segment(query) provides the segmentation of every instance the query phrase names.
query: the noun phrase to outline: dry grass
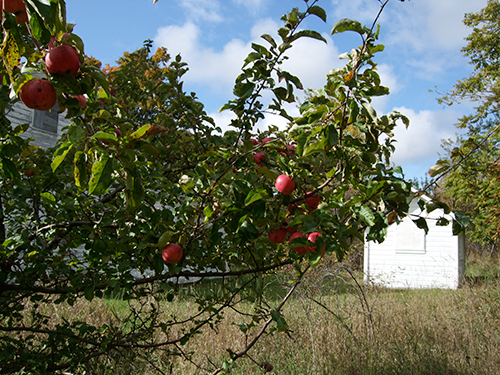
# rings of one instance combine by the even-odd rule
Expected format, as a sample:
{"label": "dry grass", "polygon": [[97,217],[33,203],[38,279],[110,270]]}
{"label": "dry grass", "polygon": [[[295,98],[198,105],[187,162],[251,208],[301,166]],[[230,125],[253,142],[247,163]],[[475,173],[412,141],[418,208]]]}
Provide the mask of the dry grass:
{"label": "dry grass", "polygon": [[[273,374],[488,374],[497,373],[500,368],[500,294],[499,285],[490,284],[473,287],[466,286],[459,290],[426,290],[398,291],[367,289],[363,291],[369,305],[364,304],[358,294],[322,295],[318,292],[313,296],[323,307],[311,300],[311,289],[302,290],[302,295],[287,306],[284,314],[289,325],[290,334],[276,333],[262,339],[250,354],[253,360],[245,358],[233,368],[232,374],[260,374],[264,372],[254,362],[260,363],[269,362],[274,366]],[[191,344],[194,352],[199,353],[194,357],[202,363],[205,356],[222,359],[227,348],[238,342],[244,342],[244,335],[233,326],[225,324],[220,326],[219,331]],[[203,373],[184,362],[180,362],[175,373],[184,374]]]}
{"label": "dry grass", "polygon": [[[348,273],[329,267],[316,268],[285,308],[283,314],[288,324],[288,332],[276,332],[264,335],[246,356],[239,360],[231,369],[231,374],[263,374],[264,370],[257,365],[267,362],[273,365],[272,374],[447,374],[495,374],[500,368],[500,286],[495,280],[480,284],[467,285],[457,290],[387,290],[364,286],[360,289]],[[139,352],[139,360],[130,358],[126,352],[112,353],[106,358],[100,358],[102,368],[91,373],[99,374],[206,374],[229,358],[227,348],[237,353],[261,326],[252,328],[248,337],[234,323],[251,322],[250,318],[239,315],[235,310],[225,312],[222,321],[213,329],[206,329],[202,335],[196,335],[185,345],[181,347],[185,354],[190,353],[190,361],[180,357],[173,357],[167,352]],[[119,319],[128,313],[127,305],[119,301],[99,302],[95,300],[70,307],[55,306],[49,314],[56,317],[70,316],[74,319],[89,319],[91,323],[99,325],[104,323],[119,326]],[[165,320],[174,315],[179,319],[198,307],[188,298],[184,296],[162,306]],[[269,303],[277,304],[281,293],[276,283],[287,285],[291,269],[269,279]],[[239,312],[252,313],[254,307],[247,304],[239,307]]]}

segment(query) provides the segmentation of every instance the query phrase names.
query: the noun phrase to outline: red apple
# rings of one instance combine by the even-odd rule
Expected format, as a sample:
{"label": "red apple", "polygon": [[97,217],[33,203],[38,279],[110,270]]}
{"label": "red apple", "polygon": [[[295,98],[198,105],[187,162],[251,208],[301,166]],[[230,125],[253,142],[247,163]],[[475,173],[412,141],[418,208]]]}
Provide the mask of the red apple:
{"label": "red apple", "polygon": [[77,99],[79,103],[82,108],[83,111],[85,111],[87,107],[87,98],[83,95],[71,95],[71,97],[73,97]]}
{"label": "red apple", "polygon": [[171,243],[162,248],[162,257],[165,262],[173,264],[178,262],[182,257],[183,256],[183,252],[182,248],[179,244],[173,243]]}
{"label": "red apple", "polygon": [[76,50],[69,45],[65,44],[54,48],[47,53],[45,59],[45,63],[47,71],[52,74],[66,75],[71,77],[76,75],[80,68],[80,58]]}
{"label": "red apple", "polygon": [[294,180],[290,177],[286,175],[279,175],[275,182],[275,186],[278,191],[279,192],[285,195],[290,195],[293,191],[295,188],[295,184]]}
{"label": "red apple", "polygon": [[42,111],[45,111],[50,109],[56,104],[57,98],[56,90],[50,82],[44,79],[38,79],[36,78],[29,81],[22,86],[19,92],[19,98],[28,108],[35,109]]}
{"label": "red apple", "polygon": [[[304,255],[306,252],[310,250],[310,247],[304,246],[298,246],[294,247],[291,247],[291,249],[295,251],[300,255]],[[302,233],[300,232],[296,232],[291,235],[289,240],[289,244],[291,244],[292,240],[296,238],[305,238],[305,235]]]}
{"label": "red apple", "polygon": [[[307,207],[308,205],[309,211],[311,211],[315,210],[318,206],[320,201],[317,195],[314,195],[316,194],[308,196],[305,200]],[[312,192],[307,192],[307,194],[310,194]]]}
{"label": "red apple", "polygon": [[[308,240],[311,242],[315,243],[318,236],[321,237],[321,233],[317,232],[313,232],[308,235]],[[322,250],[323,256],[325,253],[325,246],[324,244],[321,250]],[[314,246],[309,249],[312,251],[316,251],[316,247]]]}
{"label": "red apple", "polygon": [[281,243],[285,241],[288,233],[286,229],[282,227],[281,227],[269,232],[268,233],[268,237],[271,243]]}
{"label": "red apple", "polygon": [[288,145],[287,144],[286,149],[281,148],[277,148],[277,151],[281,153],[281,154],[285,156],[289,156],[293,155],[294,151],[295,151],[295,147],[292,145]]}
{"label": "red apple", "polygon": [[[11,13],[15,15],[17,23],[19,24],[24,23],[28,21],[28,17],[25,5],[23,1],[24,0],[5,0],[3,1],[4,5],[4,8],[6,11]],[[1,3],[0,5],[0,12],[1,10]]]}
{"label": "red apple", "polygon": [[268,142],[272,141],[272,139],[268,137],[267,137],[263,139],[262,142],[264,144],[268,143]]}
{"label": "red apple", "polygon": [[119,138],[123,135],[122,134],[121,131],[116,125],[114,128],[115,133],[118,139]]}
{"label": "red apple", "polygon": [[250,140],[253,144],[255,146],[259,144],[260,142],[258,140],[254,139],[250,139]]}
{"label": "red apple", "polygon": [[32,177],[34,175],[34,171],[33,169],[29,169],[26,174],[27,177]]}
{"label": "red apple", "polygon": [[261,162],[266,158],[264,153],[260,152],[257,152],[254,156],[253,158],[254,162],[261,166]]}

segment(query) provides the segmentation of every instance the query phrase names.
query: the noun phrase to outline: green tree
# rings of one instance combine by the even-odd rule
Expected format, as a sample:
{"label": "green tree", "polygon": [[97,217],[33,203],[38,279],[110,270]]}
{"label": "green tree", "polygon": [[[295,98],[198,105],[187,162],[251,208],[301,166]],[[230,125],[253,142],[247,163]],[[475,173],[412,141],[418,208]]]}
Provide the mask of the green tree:
{"label": "green tree", "polygon": [[454,208],[467,211],[474,225],[468,230],[468,235],[471,240],[487,246],[492,252],[497,248],[500,237],[500,224],[497,219],[499,210],[498,201],[500,194],[500,187],[498,179],[498,163],[500,159],[500,120],[499,116],[500,94],[500,3],[496,0],[489,0],[487,6],[478,13],[465,14],[464,24],[473,30],[467,38],[467,45],[461,50],[469,59],[474,68],[470,76],[457,82],[452,92],[439,100],[450,105],[467,101],[475,104],[474,112],[459,119],[458,128],[465,129],[465,133],[456,139],[445,142],[444,147],[447,155],[430,171],[433,176],[443,175],[443,192]]}
{"label": "green tree", "polygon": [[[4,11],[3,34],[0,145],[0,373],[50,373],[63,369],[76,370],[93,359],[113,353],[135,357],[138,350],[162,349],[173,355],[188,356],[179,348],[193,336],[215,325],[224,311],[246,301],[255,304],[254,314],[241,314],[240,328],[260,324],[261,332],[248,341],[241,352],[229,352],[228,363],[245,355],[266,331],[286,331],[286,319],[280,314],[283,305],[311,266],[316,265],[324,253],[342,259],[355,239],[384,239],[390,219],[407,214],[411,185],[401,179],[401,169],[389,166],[393,149],[392,131],[398,119],[408,126],[408,119],[396,112],[379,116],[370,105],[372,97],[389,94],[382,84],[372,57],[384,47],[376,42],[380,30],[346,18],[333,25],[332,34],[350,31],[360,34],[361,46],[344,55],[346,67],[329,71],[324,88],[312,91],[295,119],[282,106],[295,101],[295,90],[303,88],[299,78],[280,68],[294,42],[300,38],[324,39],[317,31],[300,29],[304,19],[313,15],[326,22],[326,13],[315,1],[304,1],[304,10],[295,9],[283,16],[278,41],[266,33],[261,44],[253,44],[234,86],[234,97],[222,109],[234,112],[233,130],[221,133],[194,94],[184,93],[181,78],[188,68],[178,55],[173,60],[163,48],[151,55],[150,44],[120,59],[117,66],[102,69],[94,59],[84,58],[84,45],[66,22],[64,0],[28,0],[26,4],[30,24],[17,24],[14,15]],[[19,136],[29,125],[13,126],[5,116],[24,84],[32,79],[34,72],[41,73],[57,89],[59,106],[67,111],[71,123],[54,151],[37,149]],[[71,305],[83,299],[93,301],[118,295],[130,304],[130,314],[115,325],[96,326],[89,321],[59,320],[47,315],[47,307]],[[222,277],[229,281],[222,292],[208,292],[195,300],[199,307],[186,319],[159,320],[161,304],[171,302],[179,294],[179,277]],[[263,300],[262,277],[285,265],[294,265],[299,277],[284,300],[274,307]],[[60,44],[71,44],[83,58],[79,73],[73,77],[47,74],[43,58],[49,49]],[[306,246],[304,255],[284,243],[271,243],[268,233],[279,228],[294,228],[305,234],[321,232],[314,245],[304,237],[293,240],[293,247]],[[254,145],[255,125],[269,112],[277,113],[291,121],[286,132],[271,126]],[[178,263],[164,263],[161,250],[169,243],[180,244],[184,255]],[[278,175],[291,176],[297,186],[290,195],[279,194],[274,185]],[[320,206],[311,210],[305,198],[319,196]],[[266,153],[260,167],[252,158],[256,152]],[[271,103],[261,101],[265,90],[274,94]],[[88,104],[84,108],[73,95],[85,95]],[[382,134],[390,136],[381,144]]]}

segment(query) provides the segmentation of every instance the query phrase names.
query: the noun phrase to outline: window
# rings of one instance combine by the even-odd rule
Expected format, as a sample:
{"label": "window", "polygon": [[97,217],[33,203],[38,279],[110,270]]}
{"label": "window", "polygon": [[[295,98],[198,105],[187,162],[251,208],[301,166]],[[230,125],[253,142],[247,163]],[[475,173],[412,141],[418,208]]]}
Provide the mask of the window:
{"label": "window", "polygon": [[33,121],[33,129],[39,130],[50,133],[57,134],[58,130],[58,115],[59,117],[58,110],[59,108],[57,102],[54,107],[48,111],[44,111],[34,110]]}
{"label": "window", "polygon": [[401,253],[426,254],[426,234],[424,230],[417,227],[410,218],[406,217],[400,224],[396,226],[396,253]]}

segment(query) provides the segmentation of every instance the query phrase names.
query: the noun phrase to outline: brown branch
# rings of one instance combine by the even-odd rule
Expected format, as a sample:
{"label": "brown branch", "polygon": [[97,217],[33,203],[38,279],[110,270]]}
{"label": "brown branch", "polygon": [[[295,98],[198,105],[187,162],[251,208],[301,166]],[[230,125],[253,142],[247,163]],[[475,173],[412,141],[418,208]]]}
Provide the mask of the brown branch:
{"label": "brown branch", "polygon": [[[166,275],[154,276],[137,280],[130,285],[132,286],[137,286],[162,280],[179,277],[191,277],[196,278],[217,277],[240,276],[264,273],[284,266],[293,263],[289,260],[263,267],[251,269],[247,269],[236,271],[222,271],[198,272],[182,271],[172,275]],[[2,291],[24,291],[36,293],[51,294],[58,294],[79,293],[83,292],[84,287],[72,289],[38,286],[27,286],[16,284],[5,284],[1,286]],[[95,290],[101,290],[105,289],[109,286],[108,283],[95,286]]]}

